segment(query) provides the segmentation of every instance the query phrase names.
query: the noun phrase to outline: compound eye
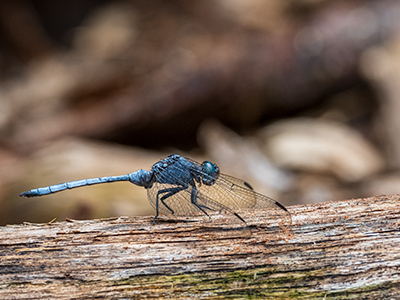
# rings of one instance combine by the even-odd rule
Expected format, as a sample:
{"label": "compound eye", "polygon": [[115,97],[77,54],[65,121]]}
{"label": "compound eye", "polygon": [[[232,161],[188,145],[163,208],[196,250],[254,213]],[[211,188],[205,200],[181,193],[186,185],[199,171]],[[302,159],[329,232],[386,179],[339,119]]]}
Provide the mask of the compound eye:
{"label": "compound eye", "polygon": [[203,169],[203,173],[202,182],[206,185],[211,185],[215,183],[219,176],[219,168],[214,164],[208,161],[204,161],[202,164]]}

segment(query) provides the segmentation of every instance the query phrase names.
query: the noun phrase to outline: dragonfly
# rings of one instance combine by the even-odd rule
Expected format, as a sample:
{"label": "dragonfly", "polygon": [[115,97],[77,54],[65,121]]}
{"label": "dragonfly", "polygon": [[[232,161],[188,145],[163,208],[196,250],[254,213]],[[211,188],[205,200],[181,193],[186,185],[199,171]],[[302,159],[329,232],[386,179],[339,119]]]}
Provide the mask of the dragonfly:
{"label": "dragonfly", "polygon": [[141,169],[126,175],[101,177],[77,180],[29,190],[20,194],[21,197],[37,197],[84,186],[122,181],[128,181],[138,186],[144,187],[147,191],[148,200],[156,212],[153,221],[153,225],[160,214],[185,215],[191,213],[203,213],[211,219],[209,212],[224,211],[230,213],[243,223],[247,225],[246,221],[237,212],[244,209],[263,209],[268,211],[267,216],[280,219],[283,226],[291,226],[291,216],[288,210],[279,202],[262,194],[255,192],[249,183],[231,176],[220,173],[219,166],[209,161],[205,161],[201,164],[192,159],[186,158],[177,154],[173,154],[164,159],[157,162],[153,165],[150,171]]}

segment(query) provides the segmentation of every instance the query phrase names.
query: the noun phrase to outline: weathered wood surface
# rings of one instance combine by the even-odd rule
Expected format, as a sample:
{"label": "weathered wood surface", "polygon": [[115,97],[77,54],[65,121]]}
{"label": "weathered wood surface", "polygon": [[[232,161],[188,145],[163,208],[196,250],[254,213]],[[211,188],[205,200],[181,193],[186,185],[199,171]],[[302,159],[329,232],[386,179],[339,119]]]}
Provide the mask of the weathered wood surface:
{"label": "weathered wood surface", "polygon": [[[48,224],[30,224],[0,227],[0,299],[81,299],[98,298],[102,299],[137,298],[250,298],[357,298],[386,299],[400,296],[400,237],[399,233],[400,215],[399,195],[376,197],[289,207],[293,220],[293,230],[288,234],[266,232],[253,227],[251,237],[236,232],[239,238],[215,231],[209,223],[193,222],[160,221],[153,225],[150,217],[120,218],[87,221],[59,222]],[[260,218],[251,213],[241,213],[246,218]]]}

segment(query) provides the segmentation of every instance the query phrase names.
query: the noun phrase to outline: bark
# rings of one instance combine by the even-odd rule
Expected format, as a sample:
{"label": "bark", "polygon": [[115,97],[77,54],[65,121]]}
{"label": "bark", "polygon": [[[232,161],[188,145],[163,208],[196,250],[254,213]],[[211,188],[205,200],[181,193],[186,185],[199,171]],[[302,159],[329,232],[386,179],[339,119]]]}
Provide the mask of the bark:
{"label": "bark", "polygon": [[329,202],[289,207],[293,222],[292,230],[270,229],[262,225],[265,215],[261,212],[240,212],[241,216],[251,223],[251,234],[245,230],[229,230],[229,222],[235,219],[229,215],[214,214],[215,222],[199,221],[191,217],[176,219],[163,217],[153,225],[151,217],[120,218],[82,221],[69,221],[44,224],[29,224],[0,227],[0,299],[76,299],[163,298],[184,299],[199,298],[203,299],[228,298],[359,298],[368,299],[398,297],[400,259],[398,226],[400,212],[399,195]]}

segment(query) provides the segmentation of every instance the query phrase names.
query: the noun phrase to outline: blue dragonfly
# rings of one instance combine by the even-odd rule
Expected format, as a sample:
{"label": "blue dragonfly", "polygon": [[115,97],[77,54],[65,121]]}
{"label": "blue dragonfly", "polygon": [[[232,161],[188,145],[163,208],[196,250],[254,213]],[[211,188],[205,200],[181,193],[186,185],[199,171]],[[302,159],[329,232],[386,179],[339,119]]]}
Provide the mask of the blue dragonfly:
{"label": "blue dragonfly", "polygon": [[268,211],[268,218],[274,218],[280,220],[280,226],[291,226],[291,216],[287,209],[281,204],[273,199],[258,193],[245,181],[221,173],[218,166],[209,161],[205,161],[201,164],[191,159],[175,154],[153,164],[151,171],[141,169],[126,175],[102,177],[78,180],[34,189],[20,194],[21,197],[33,197],[51,194],[65,190],[90,185],[121,181],[127,181],[147,189],[148,199],[150,203],[156,211],[153,221],[153,225],[160,214],[185,215],[191,213],[203,213],[211,219],[208,212],[217,211],[226,211],[236,216],[238,220],[247,225],[246,221],[237,212],[242,209],[263,209]]}

